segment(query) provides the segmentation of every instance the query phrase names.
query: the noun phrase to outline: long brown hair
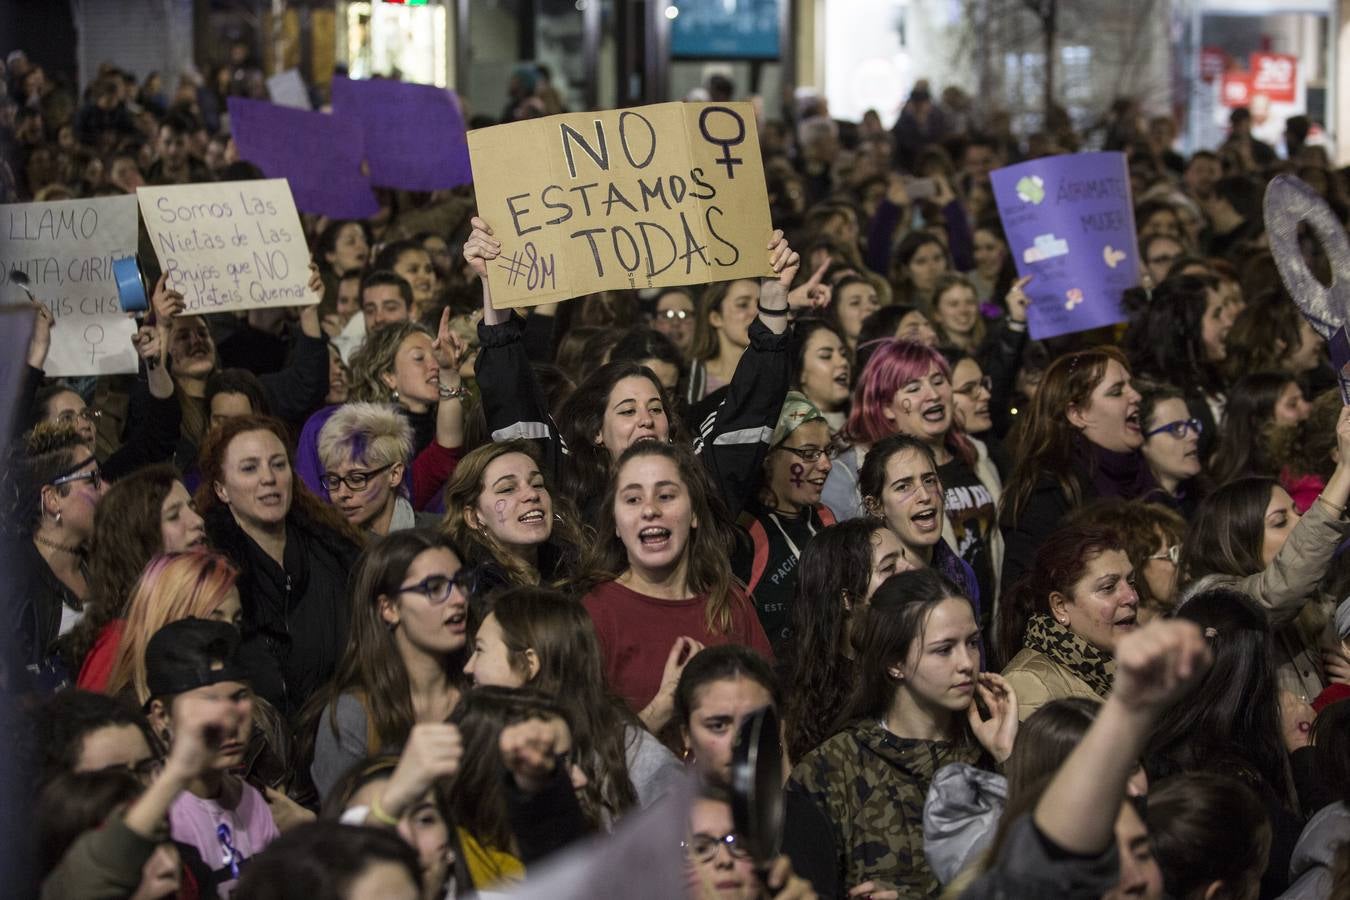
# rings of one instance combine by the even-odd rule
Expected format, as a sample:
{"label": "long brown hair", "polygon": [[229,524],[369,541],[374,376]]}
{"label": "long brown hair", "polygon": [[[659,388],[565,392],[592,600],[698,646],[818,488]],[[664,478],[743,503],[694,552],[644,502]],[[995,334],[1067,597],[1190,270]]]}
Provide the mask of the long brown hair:
{"label": "long brown hair", "polygon": [[1054,360],[1046,370],[1020,431],[1014,470],[1004,489],[1001,516],[1004,523],[1016,522],[1040,478],[1047,474],[1055,478],[1074,507],[1081,503],[1083,488],[1073,470],[1073,454],[1080,435],[1067,418],[1069,407],[1088,408],[1093,392],[1103,379],[1109,362],[1114,361],[1129,371],[1128,361],[1119,348],[1101,346],[1064,355]]}
{"label": "long brown hair", "polygon": [[688,354],[689,361],[707,361],[717,356],[720,347],[717,332],[710,322],[710,317],[713,312],[722,313],[722,306],[730,291],[732,285],[739,280],[743,280],[755,284],[752,279],[732,279],[709,284],[699,298],[696,315],[694,332]]}
{"label": "long brown hair", "polygon": [[[487,486],[484,480],[487,467],[494,461],[510,453],[521,453],[533,460],[543,474],[538,451],[532,442],[521,438],[489,443],[470,452],[460,460],[445,490],[445,513],[440,528],[464,550],[466,565],[481,565],[491,560],[502,568],[511,584],[523,586],[540,584],[541,576],[535,566],[504,548],[486,528],[471,526],[465,512],[474,507]],[[554,515],[550,542],[574,552],[582,544],[581,533],[573,505],[549,484],[549,476],[545,474],[545,490],[549,493]]]}
{"label": "long brown hair", "polygon": [[614,509],[618,491],[618,475],[629,461],[646,456],[660,456],[674,464],[689,495],[692,512],[700,525],[691,528],[685,550],[687,561],[687,588],[694,593],[707,595],[705,610],[707,627],[715,634],[726,634],[733,625],[733,610],[738,593],[730,568],[729,550],[736,545],[737,537],[724,506],[713,489],[703,465],[687,447],[653,441],[641,441],[626,449],[612,468],[604,498],[597,513],[596,540],[588,548],[583,567],[588,574],[584,580],[586,588],[616,579],[630,567],[626,549],[616,532]]}
{"label": "long brown hair", "polygon": [[94,532],[89,551],[89,594],[84,616],[62,643],[64,653],[73,670],[77,671],[108,623],[125,615],[134,586],[152,557],[163,550],[161,515],[163,503],[181,476],[171,464],[163,463],[138,470],[114,482],[95,508]]}
{"label": "long brown hair", "polygon": [[305,520],[344,538],[358,548],[364,544],[366,538],[352,526],[330,505],[319,500],[307,487],[295,471],[294,454],[285,425],[275,418],[262,416],[245,416],[228,419],[210,430],[198,458],[201,481],[194,498],[199,512],[205,519],[216,507],[229,507],[216,494],[215,485],[224,481],[224,459],[230,443],[241,434],[252,431],[265,431],[275,435],[284,447],[292,477],[291,490],[292,494],[288,516],[298,513]]}
{"label": "long brown hair", "polygon": [[[931,612],[946,599],[957,598],[970,602],[955,585],[934,569],[924,568],[891,575],[874,593],[862,622],[862,633],[853,637],[858,650],[854,665],[855,681],[851,697],[836,722],[834,731],[842,730],[849,723],[862,719],[875,720],[889,710],[900,684],[890,673],[895,666],[906,667],[913,642],[921,639]],[[954,714],[951,719],[958,731],[956,739],[970,742],[974,738],[965,723],[966,716]]]}
{"label": "long brown hair", "polygon": [[501,630],[512,670],[527,675],[526,651],[533,651],[540,667],[528,685],[546,694],[564,708],[572,725],[574,756],[590,780],[582,794],[592,807],[616,818],[636,806],[639,798],[629,774],[625,750],[630,732],[636,740],[642,727],[623,701],[606,689],[601,649],[592,621],[584,606],[555,591],[531,587],[510,588],[496,597],[491,610]]}
{"label": "long brown hair", "polygon": [[[328,709],[335,738],[337,734],[337,701],[342,694],[353,693],[361,700],[379,746],[366,748],[371,753],[403,746],[416,720],[407,672],[392,632],[381,616],[381,600],[396,596],[413,561],[427,550],[446,549],[460,559],[459,551],[447,537],[427,529],[410,529],[391,533],[372,542],[361,555],[352,574],[352,616],[348,643],[331,682],[308,704],[301,717],[300,735],[311,739],[324,709]],[[453,683],[462,683],[463,652],[445,658],[445,670]]]}

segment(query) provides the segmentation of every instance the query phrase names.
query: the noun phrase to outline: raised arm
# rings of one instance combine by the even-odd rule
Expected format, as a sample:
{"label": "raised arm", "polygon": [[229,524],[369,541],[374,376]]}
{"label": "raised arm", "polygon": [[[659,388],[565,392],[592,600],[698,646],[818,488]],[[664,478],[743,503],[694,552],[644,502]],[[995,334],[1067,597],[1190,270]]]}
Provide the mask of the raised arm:
{"label": "raised arm", "polygon": [[1350,526],[1345,517],[1346,507],[1350,499],[1350,407],[1342,407],[1336,426],[1337,464],[1321,494],[1292,530],[1284,545],[1265,569],[1242,580],[1237,587],[1266,609],[1273,626],[1295,619],[1306,603],[1316,595],[1318,585]]}
{"label": "raised arm", "polygon": [[495,239],[491,227],[478,216],[471,220],[473,229],[464,247],[464,257],[478,276],[483,289],[483,318],[479,325],[480,348],[476,365],[476,379],[489,433],[494,441],[522,438],[534,441],[540,449],[546,474],[555,485],[561,473],[561,458],[565,448],[530,363],[529,355],[522,339],[524,320],[493,307],[487,276],[487,265],[500,254],[501,243]]}
{"label": "raised arm", "polygon": [[1058,847],[1071,854],[1085,856],[1103,853],[1112,843],[1114,824],[1130,778],[1158,716],[1207,670],[1212,659],[1206,641],[1197,625],[1181,620],[1159,620],[1122,639],[1116,650],[1117,670],[1113,689],[1085,736],[1060,767],[1035,807],[1034,822],[1041,833]]}
{"label": "raised arm", "polygon": [[801,262],[798,254],[789,246],[781,231],[774,231],[767,248],[774,276],[762,280],[758,319],[749,326],[750,344],[740,359],[726,395],[719,406],[702,421],[694,423],[694,451],[700,455],[734,518],[758,483],[760,468],[790,382],[788,318],[791,305],[812,306],[828,300],[828,288],[821,287],[817,278],[813,289],[788,293]]}

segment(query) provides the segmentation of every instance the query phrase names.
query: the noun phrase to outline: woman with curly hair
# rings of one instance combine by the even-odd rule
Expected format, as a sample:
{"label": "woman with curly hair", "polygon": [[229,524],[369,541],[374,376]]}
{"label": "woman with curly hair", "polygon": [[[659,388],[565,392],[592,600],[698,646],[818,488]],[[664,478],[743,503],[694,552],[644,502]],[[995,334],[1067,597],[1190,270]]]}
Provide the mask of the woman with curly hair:
{"label": "woman with curly hair", "polygon": [[472,600],[503,586],[534,586],[558,583],[575,571],[582,540],[575,512],[564,498],[557,496],[542,471],[535,446],[528,441],[517,439],[487,444],[472,451],[461,460],[445,493],[446,511],[441,528],[463,551],[465,564],[474,568]]}

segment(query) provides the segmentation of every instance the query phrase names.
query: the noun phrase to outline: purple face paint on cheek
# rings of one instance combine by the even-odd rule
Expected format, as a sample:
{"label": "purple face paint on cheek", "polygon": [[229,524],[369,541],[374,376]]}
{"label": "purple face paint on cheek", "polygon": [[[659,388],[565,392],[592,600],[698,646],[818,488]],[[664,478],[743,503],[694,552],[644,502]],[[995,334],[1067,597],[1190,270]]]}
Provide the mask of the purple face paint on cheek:
{"label": "purple face paint on cheek", "polygon": [[499,525],[504,525],[506,520],[505,512],[504,511],[507,505],[507,501],[504,499],[500,499],[495,502],[494,507]]}
{"label": "purple face paint on cheek", "polygon": [[804,481],[803,477],[805,468],[801,463],[793,463],[790,468],[790,479],[793,485],[798,488],[802,487]]}

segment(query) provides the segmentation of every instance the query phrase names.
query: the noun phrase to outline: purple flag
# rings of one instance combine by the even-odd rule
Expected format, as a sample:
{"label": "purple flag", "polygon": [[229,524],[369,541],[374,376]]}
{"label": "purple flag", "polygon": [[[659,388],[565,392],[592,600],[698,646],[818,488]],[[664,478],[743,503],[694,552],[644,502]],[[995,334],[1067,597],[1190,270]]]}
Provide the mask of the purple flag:
{"label": "purple flag", "polygon": [[380,186],[416,191],[432,191],[472,183],[472,178],[464,124],[456,95],[447,89],[386,79],[358,80],[336,77],[332,81],[332,103],[335,116],[359,120],[364,131],[366,152],[372,183]]}
{"label": "purple flag", "polygon": [[377,214],[379,207],[368,178],[361,170],[364,148],[360,123],[320,113],[286,107],[262,101],[231,97],[228,101],[232,133],[241,159],[254,163],[269,177],[287,178],[298,210],[341,219],[361,219]]}
{"label": "purple flag", "polygon": [[1043,157],[990,173],[997,206],[1020,276],[1034,275],[1025,292],[1029,295],[1028,326],[1033,339],[1043,339],[1119,323],[1125,319],[1121,304],[1123,291],[1138,284],[1140,271],[1127,164],[1123,153],[1105,152]]}

